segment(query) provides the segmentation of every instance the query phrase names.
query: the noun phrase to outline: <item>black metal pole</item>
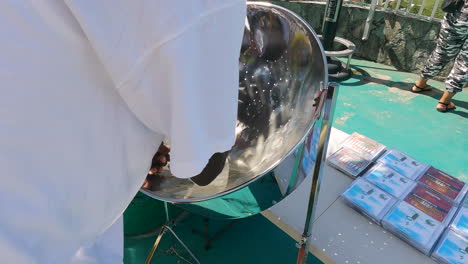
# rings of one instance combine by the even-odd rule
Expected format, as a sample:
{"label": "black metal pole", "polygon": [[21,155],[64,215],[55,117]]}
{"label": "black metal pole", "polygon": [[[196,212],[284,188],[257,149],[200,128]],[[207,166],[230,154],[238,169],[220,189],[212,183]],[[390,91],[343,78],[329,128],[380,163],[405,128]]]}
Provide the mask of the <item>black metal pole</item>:
{"label": "black metal pole", "polygon": [[[323,22],[322,29],[322,42],[326,55],[328,50],[330,53],[334,51],[334,47],[333,45],[338,25],[339,18],[343,4],[343,0],[327,0]],[[329,75],[329,79],[333,81],[343,81],[351,77],[351,72],[348,64],[344,68],[341,61],[334,59],[330,56],[327,56],[327,66]]]}
{"label": "black metal pole", "polygon": [[327,51],[333,49],[333,41],[336,35],[337,25],[338,27],[338,21],[343,2],[342,0],[328,0],[327,3],[322,27],[323,43],[324,49]]}

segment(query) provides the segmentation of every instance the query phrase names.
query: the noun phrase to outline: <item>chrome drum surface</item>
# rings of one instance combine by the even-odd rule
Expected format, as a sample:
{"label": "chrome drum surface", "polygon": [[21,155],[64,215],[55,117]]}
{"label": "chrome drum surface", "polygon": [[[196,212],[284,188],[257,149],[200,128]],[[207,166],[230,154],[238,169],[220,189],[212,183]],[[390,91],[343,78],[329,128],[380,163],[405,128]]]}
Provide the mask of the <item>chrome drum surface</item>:
{"label": "chrome drum surface", "polygon": [[304,145],[307,149],[312,140],[313,127],[317,120],[315,113],[314,101],[318,96],[323,85],[327,84],[325,56],[318,37],[304,21],[288,10],[271,4],[249,2],[244,36],[239,62],[239,104],[236,134],[237,138],[221,173],[212,183],[206,186],[199,186],[186,179],[179,179],[171,175],[169,168],[149,179],[150,183],[142,192],[156,199],[178,204],[193,212],[215,218],[240,218],[256,214],[270,207],[280,201],[295,189],[307,175],[307,170],[303,170],[302,160],[307,161],[308,157],[303,157]]}

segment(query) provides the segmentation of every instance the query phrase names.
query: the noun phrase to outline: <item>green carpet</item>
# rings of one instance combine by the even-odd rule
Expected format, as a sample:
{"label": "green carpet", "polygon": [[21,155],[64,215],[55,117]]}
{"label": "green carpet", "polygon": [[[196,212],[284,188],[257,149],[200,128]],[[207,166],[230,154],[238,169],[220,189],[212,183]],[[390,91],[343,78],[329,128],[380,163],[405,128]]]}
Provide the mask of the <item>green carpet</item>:
{"label": "green carpet", "polygon": [[390,147],[396,148],[423,162],[430,164],[468,183],[468,139],[466,135],[468,131],[468,93],[464,92],[456,94],[453,101],[457,106],[456,110],[450,113],[439,113],[434,109],[442,93],[443,83],[434,81],[428,83],[434,87],[439,88],[432,91],[418,94],[412,93],[410,89],[418,76],[414,74],[398,72],[392,67],[360,60],[352,60],[355,77],[342,83],[339,94],[333,126],[348,133],[356,131],[382,143]]}
{"label": "green carpet", "polygon": [[[177,234],[193,252],[202,264],[211,263],[236,264],[241,263],[294,263],[297,255],[297,249],[293,240],[262,216],[258,215],[250,218],[238,220],[233,226],[215,240],[209,250],[205,250],[203,237],[193,233],[192,229],[204,230],[204,219],[199,216],[191,214],[177,225],[174,230]],[[163,238],[159,247],[153,259],[152,263],[164,264],[175,263],[195,263],[190,256],[168,231]],[[155,236],[142,239],[135,239],[129,238],[125,239],[125,264],[137,264],[144,263],[147,255],[155,240]],[[216,221],[210,220],[209,225],[210,230],[213,234],[221,229],[230,223],[230,221]],[[317,263],[322,263],[309,254],[308,264]]]}

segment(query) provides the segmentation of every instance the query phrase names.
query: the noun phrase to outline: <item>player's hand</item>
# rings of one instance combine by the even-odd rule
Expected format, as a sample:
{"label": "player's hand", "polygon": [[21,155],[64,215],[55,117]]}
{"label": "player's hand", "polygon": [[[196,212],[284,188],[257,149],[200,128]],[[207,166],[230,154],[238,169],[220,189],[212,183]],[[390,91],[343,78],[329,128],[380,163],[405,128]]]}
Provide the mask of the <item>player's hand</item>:
{"label": "player's hand", "polygon": [[150,169],[148,173],[148,174],[152,175],[162,171],[163,169],[167,164],[170,160],[170,156],[169,154],[170,150],[170,146],[166,146],[162,142],[152,160],[151,168]]}
{"label": "player's hand", "polygon": [[142,184],[142,188],[149,189],[151,189],[151,184],[149,180],[151,177],[157,173],[161,172],[170,160],[170,156],[169,154],[170,150],[170,146],[166,146],[162,142],[156,153],[153,157],[150,169],[148,172],[147,176],[143,185]]}

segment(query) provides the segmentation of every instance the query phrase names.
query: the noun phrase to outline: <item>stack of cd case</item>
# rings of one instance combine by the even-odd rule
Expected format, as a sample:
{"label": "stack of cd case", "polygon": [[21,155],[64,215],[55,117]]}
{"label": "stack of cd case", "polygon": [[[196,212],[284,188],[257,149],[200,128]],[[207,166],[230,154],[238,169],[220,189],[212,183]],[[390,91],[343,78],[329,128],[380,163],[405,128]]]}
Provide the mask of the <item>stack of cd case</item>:
{"label": "stack of cd case", "polygon": [[415,180],[424,172],[428,169],[428,165],[418,161],[404,153],[401,152],[395,149],[391,149],[386,152],[376,161],[383,164],[397,172],[401,175],[410,179]]}
{"label": "stack of cd case", "polygon": [[375,222],[380,224],[381,219],[396,202],[398,200],[387,193],[371,183],[367,181],[363,178],[357,178],[353,183],[345,192],[341,195],[346,204],[353,208],[362,214],[366,216]]}
{"label": "stack of cd case", "polygon": [[[385,150],[384,146],[355,132],[346,140],[342,144],[341,148],[328,159],[329,164],[353,178],[365,173],[362,178],[357,178],[349,188],[341,195],[345,203],[425,254],[431,256],[440,263],[461,263],[468,264],[468,184],[461,181],[438,169],[417,160],[404,153],[394,149]],[[368,140],[367,144],[361,142]]]}
{"label": "stack of cd case", "polygon": [[346,148],[341,148],[327,159],[328,163],[333,167],[341,171],[350,177],[355,178],[361,174],[361,173],[371,165],[371,161],[364,158],[354,151],[350,149]]}
{"label": "stack of cd case", "polygon": [[367,160],[373,161],[386,149],[385,145],[381,144],[376,141],[369,138],[356,132],[355,132],[347,138],[342,144],[342,147],[350,149],[354,151]]}
{"label": "stack of cd case", "polygon": [[452,222],[450,226],[451,229],[463,236],[468,238],[468,207],[464,206],[462,206],[458,211]]}
{"label": "stack of cd case", "polygon": [[341,144],[341,148],[328,158],[328,163],[332,166],[353,178],[357,177],[371,165],[373,161],[377,159],[385,149],[385,146],[356,132],[351,135]]}
{"label": "stack of cd case", "polygon": [[448,229],[441,237],[438,244],[434,250],[432,257],[440,263],[449,264],[453,263],[460,264],[468,264],[468,211],[467,202],[465,199],[465,204],[462,204]]}
{"label": "stack of cd case", "polygon": [[414,181],[400,174],[392,169],[388,167],[383,164],[377,164],[368,171],[366,173],[363,177],[368,181],[385,191],[393,196],[397,198],[401,198],[411,190],[416,184]]}
{"label": "stack of cd case", "polygon": [[457,233],[450,229],[447,230],[442,236],[432,255],[432,256],[437,262],[445,264],[468,264],[468,242],[467,238]]}
{"label": "stack of cd case", "polygon": [[394,206],[382,220],[382,226],[397,236],[406,241],[411,245],[428,255],[438,239],[452,218],[456,210],[452,203],[439,195],[421,185],[416,185],[405,197]]}
{"label": "stack of cd case", "polygon": [[465,196],[467,192],[468,188],[468,184],[453,177],[446,173],[431,166],[417,181],[421,184],[434,191],[456,204],[461,203]]}

